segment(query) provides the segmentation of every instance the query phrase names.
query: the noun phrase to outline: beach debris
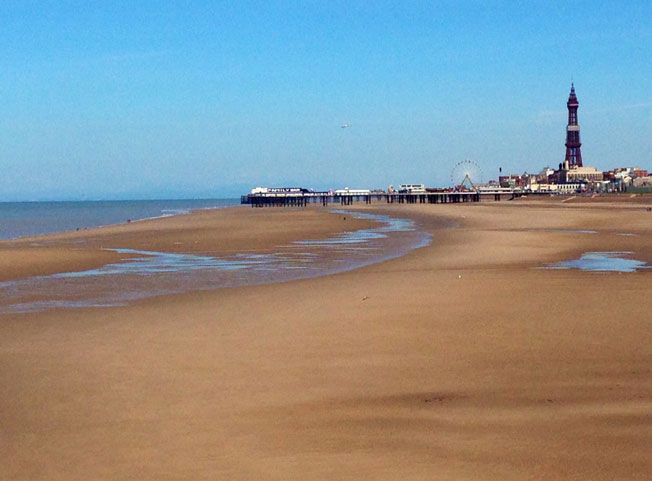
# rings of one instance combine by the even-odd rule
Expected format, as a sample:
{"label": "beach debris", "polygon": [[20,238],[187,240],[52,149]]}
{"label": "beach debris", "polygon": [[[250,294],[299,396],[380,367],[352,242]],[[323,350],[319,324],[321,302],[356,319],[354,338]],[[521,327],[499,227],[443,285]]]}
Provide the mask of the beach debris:
{"label": "beach debris", "polygon": [[458,279],[461,279],[462,277],[462,275],[458,275]]}
{"label": "beach debris", "polygon": [[448,399],[447,398],[446,396],[436,396],[434,397],[433,397],[425,399],[424,400],[425,403],[436,402],[442,402]]}
{"label": "beach debris", "polygon": [[364,301],[370,298],[367,296],[363,296],[362,299],[362,301]]}

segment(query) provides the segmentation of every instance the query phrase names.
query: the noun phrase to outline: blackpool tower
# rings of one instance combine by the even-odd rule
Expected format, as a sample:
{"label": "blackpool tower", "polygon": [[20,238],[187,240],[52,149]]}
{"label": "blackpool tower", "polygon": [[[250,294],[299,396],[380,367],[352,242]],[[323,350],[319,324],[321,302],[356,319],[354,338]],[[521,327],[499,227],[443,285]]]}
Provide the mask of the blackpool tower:
{"label": "blackpool tower", "polygon": [[574,85],[572,84],[569,98],[567,103],[568,113],[568,120],[566,140],[566,153],[564,167],[567,169],[577,167],[582,167],[581,145],[580,138],[580,128],[577,119],[578,101],[575,92]]}

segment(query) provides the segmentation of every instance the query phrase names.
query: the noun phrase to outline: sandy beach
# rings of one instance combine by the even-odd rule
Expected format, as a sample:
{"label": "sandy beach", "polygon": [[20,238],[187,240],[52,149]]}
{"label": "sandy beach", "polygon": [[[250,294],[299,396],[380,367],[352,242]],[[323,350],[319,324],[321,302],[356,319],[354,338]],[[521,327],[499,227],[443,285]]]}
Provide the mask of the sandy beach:
{"label": "sandy beach", "polygon": [[[0,316],[0,480],[128,480],[201,479],[250,480],[371,479],[394,480],[648,480],[652,471],[652,356],[652,270],[628,273],[538,269],[592,251],[625,251],[652,265],[652,214],[648,197],[615,201],[551,199],[457,205],[353,205],[353,209],[411,218],[434,236],[431,244],[399,258],[339,274],[305,280],[149,298],[124,307],[69,309]],[[0,281],[98,266],[121,258],[103,246],[216,255],[245,248],[263,253],[282,243],[366,227],[371,223],[312,207],[305,209],[226,209],[87,231],[0,242]]]}

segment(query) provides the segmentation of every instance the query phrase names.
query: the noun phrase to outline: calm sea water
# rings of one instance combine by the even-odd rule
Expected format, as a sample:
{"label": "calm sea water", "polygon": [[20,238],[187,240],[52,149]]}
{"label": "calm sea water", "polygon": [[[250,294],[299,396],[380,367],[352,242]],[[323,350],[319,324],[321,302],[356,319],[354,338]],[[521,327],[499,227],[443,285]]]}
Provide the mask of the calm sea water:
{"label": "calm sea water", "polygon": [[165,200],[109,201],[57,202],[0,202],[0,239],[6,239],[74,230],[124,223],[124,222],[186,213],[196,209],[219,208],[239,205],[239,199],[203,199],[201,200]]}

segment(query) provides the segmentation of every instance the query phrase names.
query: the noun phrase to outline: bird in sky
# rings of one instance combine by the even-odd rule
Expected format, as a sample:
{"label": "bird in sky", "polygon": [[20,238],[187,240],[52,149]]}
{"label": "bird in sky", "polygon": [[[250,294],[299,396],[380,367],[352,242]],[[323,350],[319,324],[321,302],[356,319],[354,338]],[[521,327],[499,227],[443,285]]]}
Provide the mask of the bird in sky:
{"label": "bird in sky", "polygon": [[347,128],[351,127],[351,124],[345,123],[346,124],[342,124],[341,127],[342,128]]}

